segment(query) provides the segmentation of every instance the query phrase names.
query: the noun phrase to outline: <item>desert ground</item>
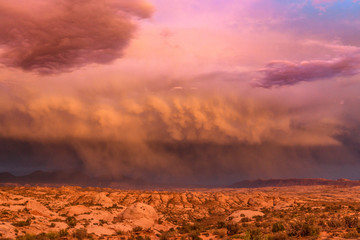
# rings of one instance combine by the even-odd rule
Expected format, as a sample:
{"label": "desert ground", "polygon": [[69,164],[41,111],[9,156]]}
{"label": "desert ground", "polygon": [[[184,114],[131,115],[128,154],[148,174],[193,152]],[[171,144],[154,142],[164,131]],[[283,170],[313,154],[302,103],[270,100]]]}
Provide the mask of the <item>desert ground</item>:
{"label": "desert ground", "polygon": [[0,239],[136,239],[272,239],[360,239],[359,213],[360,209],[360,187],[316,186],[308,186],[248,189],[185,189],[149,191],[134,191],[103,188],[58,187],[0,187]]}

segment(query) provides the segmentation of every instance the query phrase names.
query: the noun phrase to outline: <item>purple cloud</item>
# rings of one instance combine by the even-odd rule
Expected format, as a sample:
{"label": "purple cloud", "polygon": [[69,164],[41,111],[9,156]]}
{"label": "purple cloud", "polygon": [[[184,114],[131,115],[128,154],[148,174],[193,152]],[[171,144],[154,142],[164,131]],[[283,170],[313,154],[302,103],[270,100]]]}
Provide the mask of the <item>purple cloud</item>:
{"label": "purple cloud", "polygon": [[26,71],[33,71],[43,74],[48,74],[69,71],[93,63],[106,64],[120,57],[124,48],[133,36],[136,26],[133,18],[147,18],[151,16],[152,7],[143,0],[136,0],[132,1],[124,0],[117,1],[111,0],[90,0],[84,1],[80,0],[50,1],[43,5],[35,0],[28,1],[22,4],[15,0],[13,4],[3,0],[0,4],[0,49],[2,53],[0,57],[0,62],[8,67],[19,68]]}
{"label": "purple cloud", "polygon": [[326,61],[324,60],[317,60],[305,61],[298,63],[287,61],[274,61],[269,63],[265,68],[258,71],[262,75],[255,85],[258,87],[269,88],[296,84],[303,81],[314,81],[322,79],[328,79],[336,77],[357,75],[359,73],[360,59],[354,55],[350,57],[337,58]]}

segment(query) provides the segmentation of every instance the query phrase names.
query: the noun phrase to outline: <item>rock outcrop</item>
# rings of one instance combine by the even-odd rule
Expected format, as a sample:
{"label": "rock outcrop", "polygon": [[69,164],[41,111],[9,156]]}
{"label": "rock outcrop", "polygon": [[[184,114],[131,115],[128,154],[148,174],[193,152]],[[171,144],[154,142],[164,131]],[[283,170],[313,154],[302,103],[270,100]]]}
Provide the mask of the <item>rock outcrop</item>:
{"label": "rock outcrop", "polygon": [[152,206],[142,203],[135,203],[124,210],[124,211],[120,216],[121,220],[125,223],[127,223],[135,227],[149,228],[153,226],[158,218],[158,215],[156,211]]}

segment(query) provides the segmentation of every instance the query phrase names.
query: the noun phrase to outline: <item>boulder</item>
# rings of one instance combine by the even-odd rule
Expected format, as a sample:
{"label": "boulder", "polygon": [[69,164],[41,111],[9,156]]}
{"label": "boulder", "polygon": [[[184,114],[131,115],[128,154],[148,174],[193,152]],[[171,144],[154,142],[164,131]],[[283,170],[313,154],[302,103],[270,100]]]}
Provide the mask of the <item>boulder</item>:
{"label": "boulder", "polygon": [[241,222],[241,221],[243,218],[247,218],[251,219],[256,216],[264,216],[264,213],[260,212],[261,211],[244,210],[240,210],[233,212],[227,219],[232,222],[236,223]]}
{"label": "boulder", "polygon": [[113,200],[108,197],[106,192],[102,192],[100,193],[95,196],[94,203],[97,204],[98,204],[104,207],[112,207],[114,204]]}
{"label": "boulder", "polygon": [[121,213],[120,218],[125,222],[130,224],[135,227],[137,226],[145,229],[146,228],[150,228],[154,225],[156,220],[158,219],[158,215],[156,211],[152,206],[142,203],[134,203],[134,204],[130,206]]}
{"label": "boulder", "polygon": [[32,215],[42,216],[46,217],[50,217],[56,215],[58,215],[51,211],[42,204],[35,200],[30,200],[26,203],[26,207]]}
{"label": "boulder", "polygon": [[65,214],[69,216],[73,216],[78,215],[89,213],[91,212],[91,209],[83,205],[74,205],[76,206],[71,206],[67,207],[60,212],[61,214]]}

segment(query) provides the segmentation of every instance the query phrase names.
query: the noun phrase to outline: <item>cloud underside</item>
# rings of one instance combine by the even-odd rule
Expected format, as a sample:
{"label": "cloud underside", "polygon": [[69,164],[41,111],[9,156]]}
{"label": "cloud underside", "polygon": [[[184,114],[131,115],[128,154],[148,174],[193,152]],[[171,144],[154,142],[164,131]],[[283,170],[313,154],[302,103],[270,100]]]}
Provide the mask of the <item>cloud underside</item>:
{"label": "cloud underside", "polygon": [[[149,18],[153,9],[147,3],[141,0],[130,1],[122,0],[118,1],[108,0],[100,1],[92,0],[86,1],[78,0],[74,1],[68,0],[59,2],[54,0],[42,5],[40,1],[34,0],[24,3],[18,0],[12,3],[0,2],[0,62],[6,66],[46,74],[68,71],[93,63],[98,63],[102,64],[109,63],[122,56],[125,47],[133,37],[136,29],[135,18]],[[35,4],[40,4],[34,9],[30,7]]]}
{"label": "cloud underside", "polygon": [[[352,164],[357,162],[358,156],[356,136],[349,136],[343,128],[347,123],[341,123],[339,119],[319,119],[310,112],[297,112],[285,105],[281,106],[273,102],[250,99],[228,91],[224,94],[213,90],[192,92],[184,90],[152,93],[146,92],[137,93],[136,97],[119,92],[114,88],[102,94],[98,93],[90,96],[93,101],[88,101],[89,93],[75,97],[67,96],[36,96],[28,95],[26,100],[6,94],[0,95],[0,132],[1,140],[0,148],[2,167],[15,168],[19,166],[35,169],[40,167],[51,168],[78,168],[93,174],[117,176],[123,175],[152,180],[178,182],[182,179],[191,182],[215,183],[217,182],[228,183],[239,178],[270,177],[309,176],[308,168],[327,164],[335,166],[346,163]],[[314,172],[323,173],[320,168]]]}

